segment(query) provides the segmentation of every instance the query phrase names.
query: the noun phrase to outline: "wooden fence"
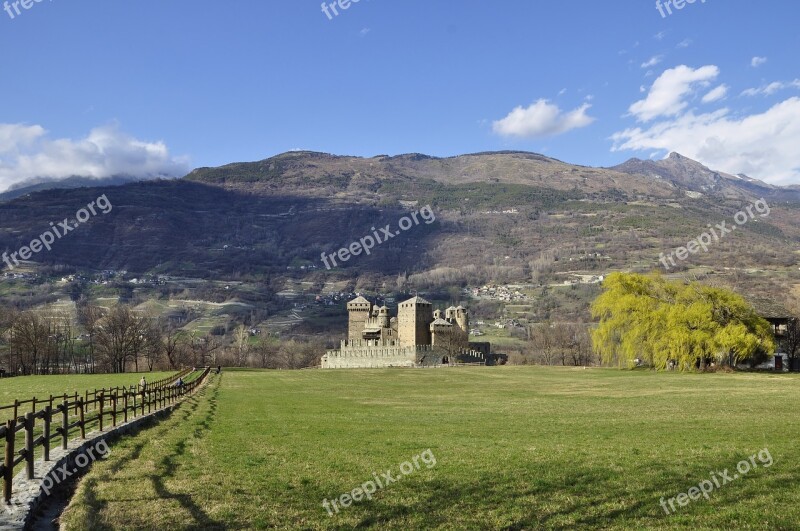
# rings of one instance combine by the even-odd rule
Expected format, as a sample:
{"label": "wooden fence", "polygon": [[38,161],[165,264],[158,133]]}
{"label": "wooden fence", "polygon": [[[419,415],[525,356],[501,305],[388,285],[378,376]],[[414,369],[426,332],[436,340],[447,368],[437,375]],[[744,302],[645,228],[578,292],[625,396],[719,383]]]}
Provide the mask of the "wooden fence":
{"label": "wooden fence", "polygon": [[[4,422],[5,411],[13,409],[13,413],[6,418],[15,419],[20,418],[20,407],[30,404],[31,412],[37,412],[37,405],[48,404],[53,408],[54,401],[72,399],[73,403],[77,402],[80,396],[77,392],[70,395],[50,395],[49,398],[39,398],[35,397],[31,399],[22,401],[16,400],[13,405],[4,406],[0,406],[0,422]],[[95,399],[101,394],[108,396],[116,392],[125,390],[131,392],[141,391],[138,385],[133,385],[127,388],[119,387],[96,389],[92,391],[86,390],[83,395],[84,402],[88,403]],[[186,376],[193,371],[187,368],[171,376],[152,382],[148,382],[146,387],[155,390],[170,385],[178,379]]]}
{"label": "wooden fence", "polygon": [[[176,402],[183,396],[193,392],[209,374],[211,368],[205,368],[196,377],[179,387],[174,382],[192,373],[191,369],[184,370],[171,377],[148,384],[143,391],[136,386],[96,390],[83,396],[77,394],[40,400],[34,399],[15,403],[0,410],[14,408],[14,417],[0,427],[0,441],[5,441],[5,458],[0,467],[0,476],[3,482],[3,498],[7,503],[11,501],[14,469],[24,461],[28,479],[33,479],[36,449],[41,447],[43,451],[43,460],[50,461],[51,442],[59,438],[63,449],[67,449],[71,430],[79,429],[81,438],[86,439],[87,427],[95,426],[102,432],[110,420],[111,428],[116,427],[119,421],[126,422],[130,419],[156,411]],[[24,432],[24,449],[16,450],[17,432]],[[23,416],[18,416],[18,406],[32,403],[32,409]],[[36,403],[45,405],[42,409],[36,410]],[[53,405],[60,398],[61,403]]]}

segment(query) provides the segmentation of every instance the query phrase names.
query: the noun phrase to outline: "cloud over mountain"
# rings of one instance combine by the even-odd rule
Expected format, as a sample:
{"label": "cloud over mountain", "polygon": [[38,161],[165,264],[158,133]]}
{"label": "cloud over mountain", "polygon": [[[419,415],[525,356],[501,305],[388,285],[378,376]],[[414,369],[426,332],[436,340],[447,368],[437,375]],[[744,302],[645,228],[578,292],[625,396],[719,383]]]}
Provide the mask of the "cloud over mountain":
{"label": "cloud over mountain", "polygon": [[124,175],[140,178],[153,178],[161,176],[177,177],[186,174],[189,168],[187,159],[170,155],[168,148],[163,142],[150,142],[139,140],[123,132],[115,125],[103,126],[92,129],[86,137],[77,139],[61,138],[51,138],[42,126],[21,124],[0,124],[0,192],[14,184],[37,178],[59,179],[74,176],[101,178]]}
{"label": "cloud over mountain", "polygon": [[704,66],[700,68],[694,69],[684,65],[664,71],[655,81],[651,87],[646,98],[633,103],[629,108],[629,112],[636,117],[638,121],[645,122],[663,116],[675,116],[685,109],[688,104],[686,97],[695,91],[698,86],[707,86],[719,75],[719,69],[713,65]]}

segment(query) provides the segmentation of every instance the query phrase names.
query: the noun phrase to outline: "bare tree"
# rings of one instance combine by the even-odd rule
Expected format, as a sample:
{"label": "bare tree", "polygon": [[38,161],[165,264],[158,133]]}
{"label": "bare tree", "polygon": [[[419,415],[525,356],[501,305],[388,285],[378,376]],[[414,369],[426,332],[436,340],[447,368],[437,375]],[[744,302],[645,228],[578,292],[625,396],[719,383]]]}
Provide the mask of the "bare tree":
{"label": "bare tree", "polygon": [[142,321],[132,311],[128,306],[118,305],[113,308],[101,321],[97,328],[96,335],[96,349],[110,371],[116,373],[122,373],[126,371],[127,362],[133,360],[138,364],[138,354],[137,349],[143,344]]}
{"label": "bare tree", "polygon": [[247,329],[243,324],[236,329],[234,336],[236,357],[235,364],[239,367],[243,367],[246,365],[250,347],[249,342],[249,333]]}
{"label": "bare tree", "polygon": [[268,337],[260,340],[253,348],[256,360],[260,368],[283,368],[280,344]]}
{"label": "bare tree", "polygon": [[171,369],[177,369],[181,364],[183,356],[185,352],[182,336],[179,330],[168,324],[163,327],[163,336],[162,345],[168,362]]}
{"label": "bare tree", "polygon": [[140,327],[143,340],[140,348],[148,367],[148,371],[152,372],[156,364],[161,360],[165,350],[165,340],[161,333],[160,327],[155,319],[147,318],[143,319]]}
{"label": "bare tree", "polygon": [[189,346],[191,351],[192,363],[195,366],[212,366],[216,365],[216,352],[222,346],[219,340],[210,334],[204,337],[196,338],[193,337]]}
{"label": "bare tree", "polygon": [[436,347],[445,352],[451,364],[455,362],[459,354],[460,354],[469,348],[469,336],[462,331],[457,325],[453,325],[452,329],[450,329],[449,333],[437,334],[436,341]]}
{"label": "bare tree", "polygon": [[783,342],[788,359],[789,366],[789,370],[792,371],[800,354],[800,320],[796,317],[791,317],[789,320]]}
{"label": "bare tree", "polygon": [[534,348],[539,354],[545,365],[552,365],[557,351],[553,328],[548,322],[536,325],[531,325],[529,332],[530,341]]}
{"label": "bare tree", "polygon": [[47,325],[37,312],[23,312],[15,320],[10,332],[11,355],[14,356],[19,373],[26,375],[38,373],[40,364],[46,350],[49,331]]}
{"label": "bare tree", "polygon": [[90,304],[84,300],[78,306],[78,321],[85,331],[88,337],[88,345],[87,360],[89,371],[93,373],[95,369],[95,340],[99,324],[104,312],[102,308]]}
{"label": "bare tree", "polygon": [[10,347],[7,341],[8,332],[13,326],[18,314],[14,308],[0,307],[0,368],[3,368],[7,373],[11,374],[16,372],[14,361],[12,357]]}

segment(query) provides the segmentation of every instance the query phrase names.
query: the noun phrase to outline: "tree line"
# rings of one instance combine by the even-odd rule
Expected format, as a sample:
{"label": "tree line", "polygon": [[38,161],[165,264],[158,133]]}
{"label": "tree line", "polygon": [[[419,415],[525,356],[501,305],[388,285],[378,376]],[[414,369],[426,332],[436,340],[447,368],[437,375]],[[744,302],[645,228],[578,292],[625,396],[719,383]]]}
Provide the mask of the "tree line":
{"label": "tree line", "polygon": [[0,306],[0,368],[8,375],[32,375],[82,373],[117,373],[175,369],[188,366],[232,366],[281,369],[295,369],[317,365],[326,345],[319,342],[295,340],[282,341],[268,335],[254,337],[247,326],[240,326],[227,336],[192,333],[181,328],[185,323],[136,311],[130,305],[120,304],[107,308],[80,301],[76,313],[53,310],[22,310]]}

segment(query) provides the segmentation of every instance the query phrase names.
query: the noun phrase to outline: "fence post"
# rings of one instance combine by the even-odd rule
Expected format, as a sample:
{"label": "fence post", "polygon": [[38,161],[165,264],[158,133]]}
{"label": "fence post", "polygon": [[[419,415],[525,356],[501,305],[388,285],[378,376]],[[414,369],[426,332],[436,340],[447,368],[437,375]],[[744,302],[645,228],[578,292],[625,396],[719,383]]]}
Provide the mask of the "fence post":
{"label": "fence post", "polygon": [[30,412],[25,415],[25,455],[27,476],[29,480],[34,478],[34,428],[35,420],[34,413]]}
{"label": "fence post", "polygon": [[47,405],[44,411],[44,416],[43,441],[44,457],[44,461],[50,461],[50,436],[51,432],[52,410],[52,405]]}
{"label": "fence post", "polygon": [[86,439],[85,422],[85,403],[83,398],[79,398],[79,417],[81,436],[82,439]]}
{"label": "fence post", "polygon": [[112,427],[116,428],[117,422],[117,403],[118,399],[117,392],[116,389],[111,397],[112,405]]}
{"label": "fence post", "polygon": [[99,401],[99,431],[103,432],[103,425],[104,405],[104,400],[105,396],[103,391],[101,391],[98,399]]}
{"label": "fence post", "polygon": [[123,403],[124,407],[123,414],[123,422],[127,424],[128,418],[128,392],[127,390],[123,390]]}
{"label": "fence post", "polygon": [[62,426],[61,430],[62,436],[62,447],[65,451],[68,447],[68,442],[69,420],[69,407],[67,399],[65,398],[61,407],[62,417]]}
{"label": "fence post", "polygon": [[16,417],[12,420],[8,420],[6,424],[5,458],[4,467],[4,482],[3,490],[4,500],[9,504],[12,496],[13,474],[13,466],[15,451]]}

